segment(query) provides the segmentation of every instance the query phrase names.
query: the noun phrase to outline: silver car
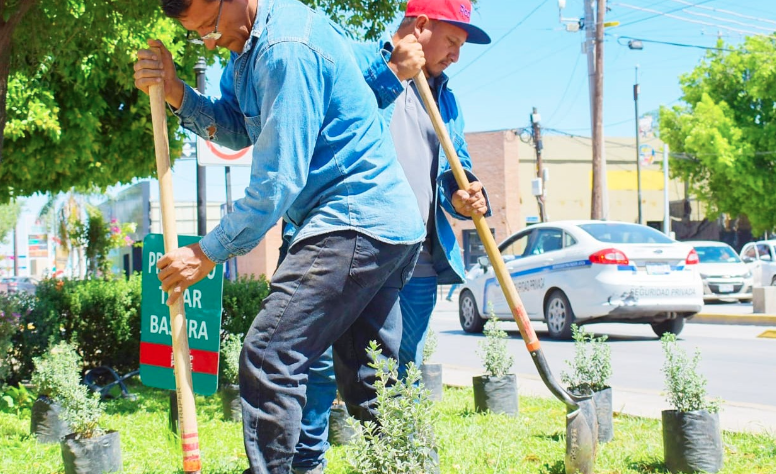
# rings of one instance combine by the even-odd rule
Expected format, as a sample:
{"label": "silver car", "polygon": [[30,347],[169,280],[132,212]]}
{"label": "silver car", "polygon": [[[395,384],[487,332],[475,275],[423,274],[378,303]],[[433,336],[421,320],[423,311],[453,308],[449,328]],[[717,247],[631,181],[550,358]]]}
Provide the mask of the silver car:
{"label": "silver car", "polygon": [[10,294],[11,293],[23,292],[27,293],[34,294],[38,283],[37,279],[30,277],[18,277],[12,276],[0,279],[0,289]]}
{"label": "silver car", "polygon": [[694,246],[699,258],[699,263],[697,267],[704,285],[704,301],[733,300],[748,302],[752,301],[753,274],[747,265],[739,258],[734,249],[725,243],[713,241],[693,241],[685,242]]}

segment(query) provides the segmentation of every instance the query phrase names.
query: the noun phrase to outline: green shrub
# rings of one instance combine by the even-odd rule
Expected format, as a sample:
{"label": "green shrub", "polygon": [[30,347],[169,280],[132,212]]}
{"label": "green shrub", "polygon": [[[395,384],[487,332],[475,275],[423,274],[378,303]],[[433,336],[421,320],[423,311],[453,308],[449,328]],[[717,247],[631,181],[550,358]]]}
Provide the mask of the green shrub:
{"label": "green shrub", "polygon": [[84,385],[78,384],[78,385],[70,387],[56,399],[63,406],[63,419],[68,422],[71,428],[72,432],[77,434],[77,438],[91,438],[102,434],[102,430],[99,425],[99,421],[105,412],[100,404],[100,395],[91,391]]}
{"label": "green shrub", "polygon": [[107,365],[122,373],[137,369],[138,365],[140,330],[141,277],[137,274],[127,279],[58,280],[52,279],[42,281],[37,287],[35,296],[25,303],[26,308],[21,317],[21,330],[13,337],[13,347],[8,360],[13,361],[9,382],[16,383],[29,377],[33,370],[33,358],[44,354],[50,345],[65,340],[73,343],[82,356],[87,367]]}
{"label": "green shrub", "polygon": [[677,345],[676,335],[667,332],[661,339],[662,346],[665,358],[663,368],[667,393],[667,400],[678,412],[686,412],[700,410],[706,410],[710,412],[719,412],[721,400],[707,400],[706,378],[697,372],[698,365],[700,361],[700,352],[697,348],[691,361],[686,352]]}
{"label": "green shrub", "polygon": [[222,384],[239,384],[239,362],[241,350],[243,345],[241,335],[233,334],[227,334],[221,344],[221,378]]}
{"label": "green shrub", "polygon": [[31,383],[36,387],[38,394],[58,401],[64,393],[72,391],[74,387],[80,385],[81,373],[81,359],[73,345],[63,341],[55,345],[42,356],[33,358],[35,369],[32,375]]}
{"label": "green shrub", "polygon": [[436,463],[434,456],[437,448],[433,430],[433,425],[436,419],[427,391],[419,385],[420,371],[411,361],[407,366],[406,380],[398,381],[398,362],[394,359],[381,357],[381,351],[373,340],[366,352],[372,361],[369,365],[377,371],[374,387],[377,393],[377,412],[375,421],[368,421],[362,424],[352,419],[348,420],[356,433],[350,444],[345,447],[348,462],[358,474],[400,474],[434,472]]}
{"label": "green shrub", "polygon": [[[128,279],[120,278],[115,279],[65,280],[48,279],[40,282],[34,296],[19,297],[12,310],[5,310],[0,298],[0,311],[5,311],[6,318],[0,317],[0,383],[16,384],[30,377],[34,369],[33,358],[43,355],[51,345],[63,340],[72,342],[82,356],[85,367],[90,368],[103,365],[111,366],[121,374],[138,369],[139,359],[141,296],[141,276],[137,273]],[[225,282],[223,302],[223,334],[246,334],[269,291],[269,284],[264,277],[243,276],[234,282]],[[20,314],[19,322],[8,325],[7,314]],[[4,337],[10,338],[10,343],[3,344]]]}
{"label": "green shrub", "polygon": [[81,360],[74,345],[63,341],[54,346],[43,356],[34,358],[35,371],[32,377],[32,382],[37,388],[40,395],[44,395],[63,406],[63,417],[70,425],[73,433],[77,433],[79,438],[89,438],[99,433],[99,420],[103,413],[102,408],[99,403],[99,394],[89,392],[88,388],[80,383],[81,377]]}
{"label": "green shrub", "polygon": [[485,339],[478,343],[479,349],[477,353],[482,359],[486,372],[490,375],[496,377],[507,375],[512,367],[515,358],[507,352],[507,340],[508,336],[506,332],[500,329],[498,320],[492,311],[491,316],[485,325],[484,330]]}
{"label": "green shrub", "polygon": [[29,301],[31,297],[25,293],[7,294],[0,293],[0,387],[8,377],[11,372],[13,359],[11,355],[14,339],[22,327],[22,317],[29,309]]}
{"label": "green shrub", "polygon": [[223,296],[222,330],[228,334],[247,334],[253,321],[261,308],[262,302],[269,293],[269,283],[263,274],[258,279],[251,275],[247,276],[243,275],[234,281],[224,281]]}
{"label": "green shrub", "polygon": [[15,387],[6,387],[2,394],[0,397],[0,411],[8,413],[15,412],[16,416],[20,416],[21,411],[31,409],[34,402],[34,397],[23,384]]}
{"label": "green shrub", "polygon": [[561,379],[571,391],[580,394],[595,392],[608,388],[608,381],[612,374],[611,357],[611,348],[604,342],[609,338],[605,335],[597,337],[576,325],[572,325],[574,344],[574,359],[565,361],[571,370],[570,372],[562,371]]}
{"label": "green shrub", "polygon": [[424,364],[428,362],[432,356],[436,351],[438,344],[438,338],[435,332],[429,327],[424,344],[423,351],[422,361]]}
{"label": "green shrub", "polygon": [[44,279],[37,285],[35,295],[25,302],[25,311],[21,313],[21,322],[20,329],[13,337],[13,346],[7,360],[11,360],[8,382],[14,384],[29,379],[34,369],[33,359],[46,353],[50,345],[55,344],[63,338],[63,323],[67,314],[65,302],[65,295],[78,281],[68,280]]}
{"label": "green shrub", "polygon": [[141,276],[135,273],[129,278],[83,280],[70,287],[65,296],[66,317],[63,322],[64,336],[67,340],[75,343],[83,357],[85,367],[109,366],[122,373],[137,369],[139,365],[138,359],[140,336]]}

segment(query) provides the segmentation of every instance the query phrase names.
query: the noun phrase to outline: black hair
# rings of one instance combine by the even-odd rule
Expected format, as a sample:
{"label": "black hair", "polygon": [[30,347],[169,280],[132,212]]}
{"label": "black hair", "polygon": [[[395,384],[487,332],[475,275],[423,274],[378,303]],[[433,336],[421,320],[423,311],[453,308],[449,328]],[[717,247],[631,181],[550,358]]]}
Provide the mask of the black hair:
{"label": "black hair", "polygon": [[[191,5],[191,0],[160,0],[163,12],[167,17],[178,19],[184,15]],[[212,2],[217,0],[205,0],[208,2]]]}
{"label": "black hair", "polygon": [[162,9],[165,15],[171,18],[179,18],[187,11],[191,4],[191,0],[160,0],[161,2]]}

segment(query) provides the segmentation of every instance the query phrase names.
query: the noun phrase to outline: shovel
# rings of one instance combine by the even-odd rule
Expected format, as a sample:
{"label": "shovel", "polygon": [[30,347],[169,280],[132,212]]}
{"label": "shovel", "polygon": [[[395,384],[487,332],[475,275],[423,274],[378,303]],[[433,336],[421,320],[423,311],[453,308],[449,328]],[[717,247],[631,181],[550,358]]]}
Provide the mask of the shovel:
{"label": "shovel", "polygon": [[[174,368],[183,455],[183,471],[187,474],[201,472],[201,465],[197,423],[193,390],[189,347],[186,329],[186,321],[183,298],[179,298],[169,309],[172,333]],[[163,85],[151,85],[149,91],[154,137],[156,162],[159,183],[163,233],[165,252],[169,252],[178,248],[177,234],[168,141],[165,97]],[[161,58],[161,49],[151,48],[157,56]]]}
{"label": "shovel", "polygon": [[[543,381],[552,394],[567,406],[566,448],[565,469],[567,474],[593,474],[598,430],[594,404],[591,397],[581,397],[570,394],[553,378],[538,339],[528,318],[527,314],[484,217],[480,215],[474,215],[473,220],[499,283],[528,350]],[[460,189],[468,189],[469,182],[442,119],[422,70],[413,78],[416,84],[452,170],[457,183]]]}

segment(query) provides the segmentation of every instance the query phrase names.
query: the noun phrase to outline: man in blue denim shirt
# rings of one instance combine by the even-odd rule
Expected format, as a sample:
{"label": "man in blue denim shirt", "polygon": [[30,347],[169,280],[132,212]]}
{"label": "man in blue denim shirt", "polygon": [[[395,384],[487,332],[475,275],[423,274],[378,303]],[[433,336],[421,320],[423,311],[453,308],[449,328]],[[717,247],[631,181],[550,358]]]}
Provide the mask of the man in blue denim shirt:
{"label": "man in blue denim shirt", "polygon": [[[486,33],[468,23],[471,4],[466,0],[409,0],[403,21],[391,43],[366,43],[353,46],[356,58],[390,126],[398,157],[413,190],[427,228],[427,236],[411,279],[400,292],[400,303],[402,314],[402,337],[399,358],[400,375],[404,374],[407,362],[421,365],[423,349],[431,314],[436,302],[437,284],[463,283],[464,265],[455,235],[443,211],[458,219],[470,219],[473,213],[487,214],[488,206],[481,185],[470,171],[471,162],[463,135],[463,119],[443,71],[458,59],[460,48],[464,42],[486,43],[490,41]],[[330,408],[336,394],[335,367],[339,386],[346,390],[341,379],[340,360],[333,364],[331,351],[326,351],[311,367],[308,375],[307,404],[303,410],[302,431],[293,464],[295,474],[320,473],[324,471]],[[477,191],[478,201],[467,206],[459,206],[454,196],[459,191],[413,79],[422,66],[426,74],[446,125],[472,186],[469,191]]]}
{"label": "man in blue denim shirt", "polygon": [[[369,367],[365,349],[370,340],[377,340],[385,356],[398,357],[401,321],[398,294],[410,275],[425,233],[416,202],[397,160],[386,127],[379,117],[377,107],[341,31],[325,17],[294,0],[161,0],[166,15],[178,19],[185,28],[199,32],[207,48],[226,47],[233,52],[221,78],[222,99],[205,98],[177,78],[170,53],[156,40],[148,45],[162,48],[161,57],[150,50],[140,50],[135,68],[135,85],[145,92],[151,84],[164,85],[165,96],[183,126],[208,139],[235,149],[254,144],[250,184],[233,211],[197,244],[168,253],[158,263],[163,290],[170,291],[170,305],[189,286],[207,275],[217,263],[250,250],[281,217],[297,226],[286,257],[271,279],[271,290],[244,341],[240,369],[244,440],[251,473],[288,474],[297,441],[310,363],[332,345],[341,363],[340,378],[348,390],[342,394],[359,418],[368,420],[375,411],[374,370]],[[477,199],[468,195],[457,198],[466,204]]]}

